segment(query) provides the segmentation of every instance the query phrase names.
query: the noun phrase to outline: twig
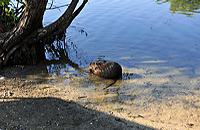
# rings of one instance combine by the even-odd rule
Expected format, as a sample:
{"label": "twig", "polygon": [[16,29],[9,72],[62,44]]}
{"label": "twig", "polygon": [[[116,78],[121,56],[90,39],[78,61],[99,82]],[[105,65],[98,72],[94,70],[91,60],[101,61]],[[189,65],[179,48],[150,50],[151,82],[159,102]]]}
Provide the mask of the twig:
{"label": "twig", "polygon": [[64,5],[51,7],[54,5],[52,5],[48,8],[45,10],[49,10],[56,9],[68,6],[70,5],[68,4]]}

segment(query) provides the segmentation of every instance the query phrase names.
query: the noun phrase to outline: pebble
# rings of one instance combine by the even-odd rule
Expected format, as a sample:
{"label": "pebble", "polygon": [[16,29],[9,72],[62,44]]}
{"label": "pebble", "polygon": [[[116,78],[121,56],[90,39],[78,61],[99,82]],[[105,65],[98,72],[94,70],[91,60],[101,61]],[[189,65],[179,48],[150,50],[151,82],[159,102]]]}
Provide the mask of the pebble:
{"label": "pebble", "polygon": [[0,80],[2,80],[6,79],[6,77],[0,75]]}

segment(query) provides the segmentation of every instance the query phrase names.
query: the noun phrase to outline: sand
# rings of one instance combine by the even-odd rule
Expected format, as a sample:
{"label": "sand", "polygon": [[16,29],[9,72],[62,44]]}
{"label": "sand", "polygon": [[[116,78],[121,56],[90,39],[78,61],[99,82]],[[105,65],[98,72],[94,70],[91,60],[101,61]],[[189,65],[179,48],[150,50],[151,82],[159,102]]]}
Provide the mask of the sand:
{"label": "sand", "polygon": [[[189,78],[184,75],[174,76],[181,72],[170,67],[170,71],[161,75],[153,73],[155,68],[141,69],[133,69],[138,75],[142,75],[142,78],[135,78],[131,80],[117,81],[117,83],[106,90],[102,90],[102,84],[89,84],[91,87],[82,87],[81,84],[76,82],[77,78],[72,78],[70,83],[66,80],[61,79],[62,83],[56,80],[51,76],[47,76],[44,66],[44,73],[41,73],[41,67],[38,74],[38,69],[31,66],[18,66],[16,67],[12,67],[4,68],[3,72],[1,72],[0,87],[0,129],[5,130],[11,130],[15,129],[19,130],[30,129],[49,129],[84,130],[88,129],[107,130],[146,130],[150,129],[167,130],[200,130],[200,97],[199,86],[200,78],[194,77],[187,81]],[[83,81],[88,80],[84,77],[79,77],[78,81]],[[180,85],[186,88],[182,89],[178,87],[174,88],[170,86],[177,86]],[[127,93],[132,93],[132,97],[128,100],[124,100],[131,95]],[[119,92],[118,85],[122,85]],[[125,73],[126,68],[123,68],[123,72]],[[134,87],[134,91],[130,89],[131,87]],[[124,84],[124,88],[129,88],[129,89],[122,89]],[[191,88],[189,90],[187,86]],[[127,94],[122,94],[123,92]]]}

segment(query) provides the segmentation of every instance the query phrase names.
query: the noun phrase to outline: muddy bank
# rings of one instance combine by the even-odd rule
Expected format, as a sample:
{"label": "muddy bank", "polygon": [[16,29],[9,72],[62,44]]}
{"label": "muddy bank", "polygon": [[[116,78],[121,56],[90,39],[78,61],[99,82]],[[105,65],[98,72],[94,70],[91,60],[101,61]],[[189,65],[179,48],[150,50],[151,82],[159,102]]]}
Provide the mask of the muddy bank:
{"label": "muddy bank", "polygon": [[[113,129],[117,130],[140,129],[153,129],[153,128],[133,122],[127,120],[122,118],[104,113],[94,109],[91,109],[85,105],[81,105],[73,100],[72,96],[65,95],[63,91],[59,91],[57,87],[47,84],[31,80],[28,80],[20,78],[8,78],[5,80],[1,80],[0,83],[1,87],[0,88],[0,129],[5,130],[10,130],[17,129],[15,130],[30,129],[51,129],[82,130],[89,129],[108,130]],[[77,100],[82,97],[78,97]],[[75,91],[73,90],[67,90],[70,91]],[[75,96],[74,94],[71,95]]]}
{"label": "muddy bank", "polygon": [[[70,85],[64,80],[59,81],[59,79],[63,79],[65,77],[60,77],[58,78],[48,74],[45,66],[37,68],[30,66],[19,66],[6,68],[0,74],[7,79],[0,79],[0,116],[0,129],[120,129],[118,130],[125,129],[159,129],[166,130],[170,129],[177,130],[182,130],[186,129],[197,130],[200,128],[200,103],[198,94],[199,90],[194,94],[178,96],[172,96],[164,97],[168,100],[157,99],[153,96],[146,97],[141,94],[136,96],[136,99],[131,99],[132,104],[128,101],[122,101],[117,91],[117,87],[120,83],[120,81],[116,83],[116,85],[104,91],[100,88],[102,88],[101,84],[96,86],[84,87],[77,86],[79,83],[76,76],[75,83]],[[141,84],[148,81],[144,78],[141,80],[135,79],[126,82],[129,82]],[[147,87],[157,83],[155,80],[151,80],[152,82],[147,84]],[[86,77],[80,77],[82,82]],[[143,73],[138,71],[138,75]],[[143,89],[143,93],[145,93],[145,89]],[[74,81],[71,78],[70,82]],[[153,74],[149,75],[153,77]],[[147,91],[153,90],[149,89]],[[164,79],[159,81],[166,80]]]}

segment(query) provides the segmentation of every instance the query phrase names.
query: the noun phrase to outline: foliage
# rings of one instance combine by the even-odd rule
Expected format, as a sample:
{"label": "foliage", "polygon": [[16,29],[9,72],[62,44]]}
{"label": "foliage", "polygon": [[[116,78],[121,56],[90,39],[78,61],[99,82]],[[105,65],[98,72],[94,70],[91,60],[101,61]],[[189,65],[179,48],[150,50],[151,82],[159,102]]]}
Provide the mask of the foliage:
{"label": "foliage", "polygon": [[[0,67],[1,67],[13,64],[31,64],[35,65],[39,61],[45,59],[45,50],[44,46],[47,44],[52,44],[56,37],[58,35],[66,30],[75,18],[82,10],[88,1],[89,0],[83,0],[81,5],[78,0],[71,0],[70,4],[63,14],[57,20],[46,26],[42,24],[44,13],[46,9],[47,4],[48,0],[22,0],[27,4],[20,3],[19,0],[10,0],[6,2],[6,1],[1,2],[0,11],[0,41]],[[10,18],[14,17],[18,17],[17,23],[12,26],[5,25],[5,22],[1,21],[6,17]],[[61,51],[59,54],[66,54]]]}
{"label": "foliage", "polygon": [[188,16],[189,17],[195,13],[200,13],[200,11],[198,11],[200,8],[200,0],[157,0],[157,3],[160,4],[166,3],[170,3],[170,9],[172,12],[173,13],[184,14]]}
{"label": "foliage", "polygon": [[1,0],[0,3],[0,8],[2,9],[0,13],[1,13],[0,16],[1,14],[1,18],[0,20],[6,24],[4,25],[11,26],[12,26],[16,24],[19,18],[21,13],[24,8],[24,4],[22,0]]}

